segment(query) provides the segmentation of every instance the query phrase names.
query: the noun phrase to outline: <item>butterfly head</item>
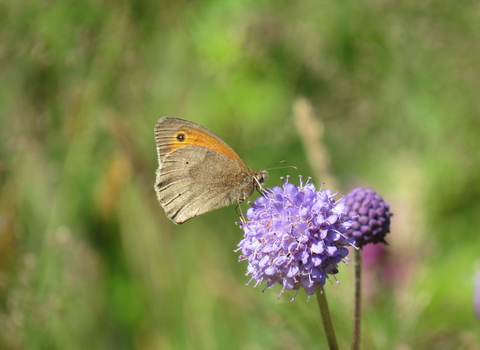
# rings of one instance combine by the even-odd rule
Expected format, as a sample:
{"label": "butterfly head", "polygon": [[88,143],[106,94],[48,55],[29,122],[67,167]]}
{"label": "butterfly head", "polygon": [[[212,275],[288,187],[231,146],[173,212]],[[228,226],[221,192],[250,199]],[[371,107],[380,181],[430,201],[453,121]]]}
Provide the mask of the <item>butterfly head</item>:
{"label": "butterfly head", "polygon": [[265,170],[260,170],[262,171],[258,171],[254,176],[254,181],[256,188],[260,191],[263,189],[261,185],[265,184],[267,177],[267,171]]}

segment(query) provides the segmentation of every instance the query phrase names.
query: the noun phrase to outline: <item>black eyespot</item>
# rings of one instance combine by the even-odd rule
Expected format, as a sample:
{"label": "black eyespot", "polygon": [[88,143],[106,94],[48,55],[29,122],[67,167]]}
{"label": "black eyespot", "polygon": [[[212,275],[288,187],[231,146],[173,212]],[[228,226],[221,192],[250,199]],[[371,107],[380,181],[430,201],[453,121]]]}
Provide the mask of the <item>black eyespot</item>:
{"label": "black eyespot", "polygon": [[186,162],[185,160],[185,164],[189,164],[189,163],[188,159]]}
{"label": "black eyespot", "polygon": [[176,137],[179,142],[183,142],[185,139],[185,134],[181,133],[178,133]]}

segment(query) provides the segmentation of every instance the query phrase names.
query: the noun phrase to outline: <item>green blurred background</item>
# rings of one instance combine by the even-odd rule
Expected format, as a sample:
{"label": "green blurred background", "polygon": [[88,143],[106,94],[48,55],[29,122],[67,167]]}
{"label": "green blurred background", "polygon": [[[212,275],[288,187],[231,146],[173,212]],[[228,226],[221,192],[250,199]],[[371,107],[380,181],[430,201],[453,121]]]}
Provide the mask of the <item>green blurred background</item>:
{"label": "green blurred background", "polygon": [[[167,114],[203,124],[226,140],[251,167],[259,169],[284,159],[299,169],[270,170],[268,186],[280,185],[280,176],[291,175],[295,184],[299,173],[344,194],[356,186],[372,187],[390,202],[394,215],[388,246],[381,261],[364,271],[363,349],[479,349],[480,323],[473,310],[474,274],[480,267],[480,9],[478,1],[272,1],[207,0],[203,1],[111,0],[58,1],[2,0],[0,10],[0,349],[21,349],[327,349],[315,300],[307,304],[303,290],[292,304],[293,292],[276,299],[280,286],[264,292],[246,285],[246,262],[238,263],[235,249],[242,236],[233,206],[200,216],[178,227],[171,223],[157,203],[153,187],[157,163],[153,132],[156,121]],[[340,268],[340,285],[328,283],[326,289],[341,349],[349,348],[352,329],[353,263]],[[294,116],[302,111],[314,116],[324,135],[308,139],[297,130]]]}

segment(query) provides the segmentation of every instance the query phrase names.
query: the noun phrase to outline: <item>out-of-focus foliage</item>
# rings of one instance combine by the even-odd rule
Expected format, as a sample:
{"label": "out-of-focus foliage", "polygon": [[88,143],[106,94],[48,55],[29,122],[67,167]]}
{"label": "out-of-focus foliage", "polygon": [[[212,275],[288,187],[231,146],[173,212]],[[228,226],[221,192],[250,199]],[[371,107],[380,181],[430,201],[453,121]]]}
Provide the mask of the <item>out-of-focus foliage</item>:
{"label": "out-of-focus foliage", "polygon": [[[416,1],[237,1],[229,0],[183,1],[5,0],[0,3],[0,337],[1,349],[310,349],[327,348],[316,306],[301,293],[291,305],[292,292],[277,300],[278,291],[244,286],[246,263],[239,264],[234,250],[241,237],[233,205],[194,219],[179,227],[169,222],[156,200],[153,185],[157,164],[153,133],[155,122],[163,115],[177,116],[203,124],[221,136],[255,169],[286,159],[300,169],[270,170],[269,186],[280,184],[280,176],[313,175],[302,144],[293,122],[293,106],[300,97],[309,101],[325,132],[321,144],[327,152],[340,195],[359,185],[371,187],[389,201],[394,215],[384,262],[364,271],[364,349],[476,349],[480,343],[480,324],[473,311],[474,272],[480,268],[480,98],[480,9],[477,1],[420,2]],[[326,287],[341,349],[351,342],[353,289],[352,266],[345,266],[338,275],[341,284]],[[318,175],[312,180],[319,184],[324,180]]]}

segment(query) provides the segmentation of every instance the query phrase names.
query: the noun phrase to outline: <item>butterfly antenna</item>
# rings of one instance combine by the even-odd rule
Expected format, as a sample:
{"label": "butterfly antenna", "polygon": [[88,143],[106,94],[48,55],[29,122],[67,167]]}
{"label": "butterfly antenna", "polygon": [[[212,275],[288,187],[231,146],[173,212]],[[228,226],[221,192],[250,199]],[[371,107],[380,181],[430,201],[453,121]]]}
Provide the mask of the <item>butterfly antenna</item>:
{"label": "butterfly antenna", "polygon": [[277,167],[273,168],[273,166],[280,164],[284,164],[288,162],[284,160],[282,160],[267,167],[262,170],[273,170],[284,169],[288,168],[297,169],[297,167],[295,166],[287,166]]}

